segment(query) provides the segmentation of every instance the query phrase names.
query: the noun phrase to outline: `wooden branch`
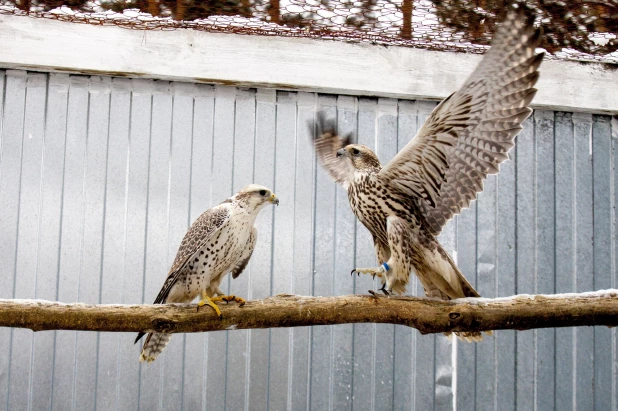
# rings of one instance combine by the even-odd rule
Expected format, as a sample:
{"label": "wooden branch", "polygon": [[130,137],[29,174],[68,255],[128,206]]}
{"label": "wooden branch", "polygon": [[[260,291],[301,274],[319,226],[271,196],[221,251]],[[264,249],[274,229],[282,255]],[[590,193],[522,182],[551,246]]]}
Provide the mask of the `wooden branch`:
{"label": "wooden branch", "polygon": [[196,304],[148,305],[107,305],[67,304],[38,300],[0,300],[0,326],[26,328],[36,331],[47,330],[68,330],[122,332],[155,331],[172,333],[261,328],[287,327],[352,323],[385,323],[400,324],[416,328],[423,334],[456,331],[475,331],[509,329],[523,330],[540,328],[602,325],[612,327],[618,325],[618,290],[612,289],[592,293],[551,295],[522,295],[499,299],[471,298],[448,301],[411,297],[375,297],[367,295],[351,295],[335,297],[311,297],[280,295],[262,300],[250,301],[243,306],[220,304],[223,319],[219,320],[212,309],[206,306],[196,312]]}

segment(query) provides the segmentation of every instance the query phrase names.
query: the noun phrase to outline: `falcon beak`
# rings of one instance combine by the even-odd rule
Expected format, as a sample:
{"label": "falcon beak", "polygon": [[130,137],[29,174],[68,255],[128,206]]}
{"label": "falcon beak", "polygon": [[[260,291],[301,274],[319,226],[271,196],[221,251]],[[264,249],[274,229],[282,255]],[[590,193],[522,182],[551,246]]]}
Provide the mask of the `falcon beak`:
{"label": "falcon beak", "polygon": [[340,149],[336,152],[336,157],[338,158],[343,156],[347,156],[347,153],[344,148]]}
{"label": "falcon beak", "polygon": [[278,206],[279,204],[279,200],[273,193],[269,199],[270,203],[274,204]]}

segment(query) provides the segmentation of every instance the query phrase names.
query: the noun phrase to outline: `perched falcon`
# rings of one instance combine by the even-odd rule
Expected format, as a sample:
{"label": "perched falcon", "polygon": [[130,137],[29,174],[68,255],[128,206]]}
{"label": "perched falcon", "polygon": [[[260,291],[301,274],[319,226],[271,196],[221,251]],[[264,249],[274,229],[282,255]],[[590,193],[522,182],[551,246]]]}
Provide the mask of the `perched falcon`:
{"label": "perched falcon", "polygon": [[[350,144],[350,136],[341,139],[336,132],[334,121],[325,119],[323,113],[318,113],[316,124],[308,124],[314,136],[314,145],[319,161],[331,177],[346,188],[352,210],[373,236],[376,255],[380,266],[375,268],[357,268],[351,272],[370,274],[381,278],[384,293],[404,293],[411,269],[415,271],[423,286],[427,296],[446,300],[463,297],[480,297],[459,270],[453,260],[436,239],[447,222],[469,204],[483,188],[483,180],[490,174],[498,173],[500,163],[505,161],[523,122],[533,111],[528,107],[536,92],[534,86],[539,76],[538,69],[544,55],[534,53],[540,34],[521,10],[511,10],[494,37],[491,48],[459,91],[454,92],[437,106],[414,138],[383,168],[376,155],[366,146]],[[459,337],[467,341],[483,339],[480,333],[457,333]]]}
{"label": "perched falcon", "polygon": [[[153,304],[176,303],[190,303],[200,294],[202,299],[198,304],[198,308],[204,305],[210,305],[221,318],[221,313],[214,301],[235,301],[244,304],[244,299],[233,296],[226,296],[220,291],[219,286],[224,276],[230,271],[235,279],[242,273],[251,257],[257,238],[257,230],[253,225],[258,214],[267,203],[279,204],[279,200],[268,188],[258,185],[249,185],[230,198],[204,212],[190,227],[183,239],[167,278]],[[163,351],[172,335],[167,333],[150,333],[147,337],[140,356],[140,361],[152,362]],[[140,332],[137,337],[135,343],[146,333]]]}

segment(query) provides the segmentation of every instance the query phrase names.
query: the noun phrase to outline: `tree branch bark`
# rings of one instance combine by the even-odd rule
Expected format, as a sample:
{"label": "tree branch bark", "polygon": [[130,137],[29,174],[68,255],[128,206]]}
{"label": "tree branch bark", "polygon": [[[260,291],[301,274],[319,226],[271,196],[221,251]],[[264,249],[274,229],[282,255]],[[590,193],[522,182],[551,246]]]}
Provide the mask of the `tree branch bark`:
{"label": "tree branch bark", "polygon": [[350,323],[388,323],[405,325],[418,329],[422,334],[459,331],[475,331],[509,329],[523,330],[539,328],[604,325],[612,327],[618,325],[618,290],[613,289],[589,293],[552,295],[523,295],[497,299],[473,298],[444,301],[413,297],[375,297],[367,295],[351,295],[335,297],[308,297],[284,295],[248,302],[243,306],[220,304],[223,319],[219,320],[212,309],[206,306],[197,311],[195,304],[143,305],[107,305],[67,304],[38,300],[14,300],[0,299],[0,326],[26,328],[36,331],[49,330],[68,330],[122,332],[198,332],[222,330],[326,325]]}

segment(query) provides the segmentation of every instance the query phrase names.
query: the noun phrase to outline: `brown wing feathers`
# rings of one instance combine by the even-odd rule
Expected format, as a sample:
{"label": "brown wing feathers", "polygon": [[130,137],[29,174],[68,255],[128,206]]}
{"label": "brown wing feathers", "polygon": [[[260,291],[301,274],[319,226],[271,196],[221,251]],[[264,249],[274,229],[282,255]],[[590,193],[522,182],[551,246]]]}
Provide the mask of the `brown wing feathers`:
{"label": "brown wing feathers", "polygon": [[536,92],[533,87],[539,77],[538,69],[544,54],[534,54],[540,34],[525,17],[522,10],[512,10],[496,34],[492,46],[479,65],[459,91],[455,92],[436,107],[415,138],[402,149],[395,158],[382,169],[379,175],[395,189],[424,200],[419,202],[421,211],[425,217],[430,231],[435,235],[439,234],[446,222],[470,203],[483,188],[483,182],[487,175],[498,173],[500,164],[508,158],[508,152],[514,145],[514,138],[522,129],[521,124],[533,111],[528,107]]}
{"label": "brown wing feathers", "polygon": [[322,166],[334,180],[340,183],[344,183],[347,175],[347,167],[341,162],[337,161],[336,155],[336,151],[352,143],[352,133],[343,138],[338,135],[334,120],[327,120],[324,112],[318,112],[316,116],[316,121],[308,124],[311,135],[313,135],[313,141],[315,150],[318,160]]}

